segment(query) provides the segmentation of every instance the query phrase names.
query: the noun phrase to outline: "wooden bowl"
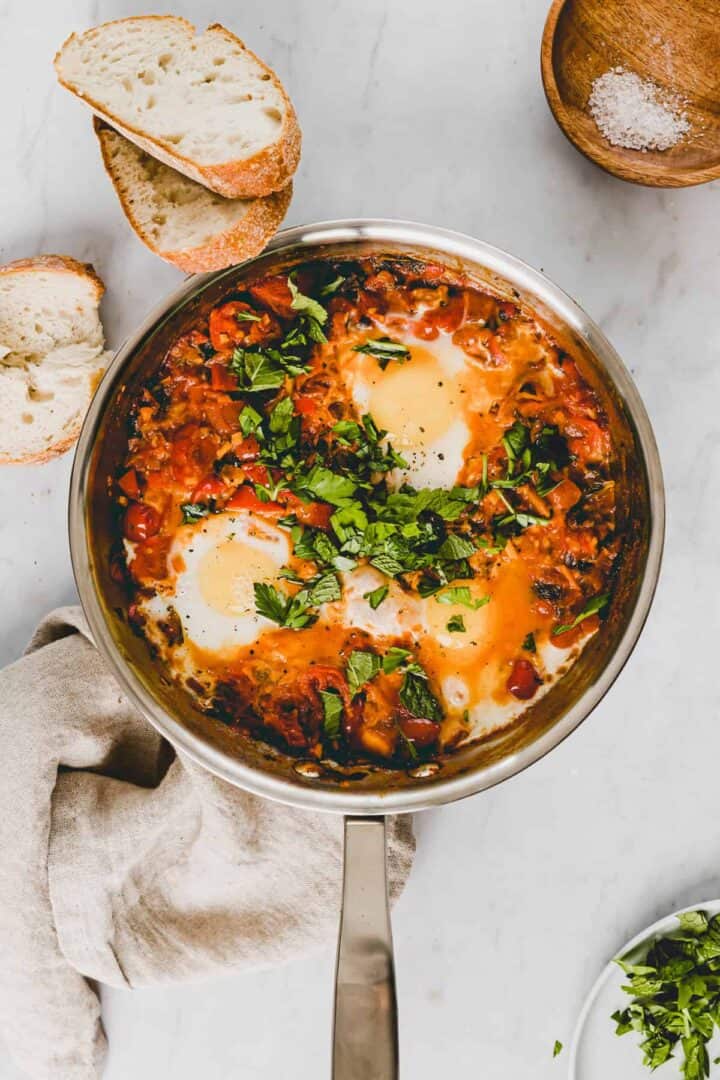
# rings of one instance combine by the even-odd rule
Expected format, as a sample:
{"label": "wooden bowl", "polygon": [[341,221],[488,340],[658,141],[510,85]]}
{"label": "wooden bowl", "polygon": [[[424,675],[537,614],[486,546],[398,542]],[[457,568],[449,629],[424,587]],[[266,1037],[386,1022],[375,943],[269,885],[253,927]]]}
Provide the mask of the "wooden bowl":
{"label": "wooden bowl", "polygon": [[[542,41],[541,64],[544,88],[552,113],[568,139],[593,162],[619,178],[641,184],[660,187],[681,187],[703,183],[720,177],[720,0],[554,0],[547,18]],[[678,144],[665,151],[642,151],[613,146],[600,132],[587,108],[594,79],[617,65],[657,84],[664,92],[680,97],[691,128]]]}

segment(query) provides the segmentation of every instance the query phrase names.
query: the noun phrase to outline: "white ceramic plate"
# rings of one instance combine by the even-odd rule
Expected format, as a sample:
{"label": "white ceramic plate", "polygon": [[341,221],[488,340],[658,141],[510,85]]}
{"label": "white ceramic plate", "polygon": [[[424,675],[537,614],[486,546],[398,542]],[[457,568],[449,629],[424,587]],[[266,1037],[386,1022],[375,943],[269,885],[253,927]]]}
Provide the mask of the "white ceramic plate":
{"label": "white ceramic plate", "polygon": [[[604,968],[585,1001],[574,1032],[569,1057],[569,1080],[648,1080],[651,1076],[659,1080],[678,1080],[682,1077],[676,1057],[652,1073],[642,1064],[642,1054],[639,1048],[640,1036],[633,1032],[619,1037],[615,1033],[615,1024],[611,1017],[612,1013],[628,1004],[630,999],[621,989],[626,978],[617,963],[611,962]],[[703,910],[710,916],[720,913],[720,899],[692,905],[663,918],[644,930],[619,950],[616,955],[625,959],[635,952],[643,953],[652,940],[666,935],[678,929],[677,915],[685,911]],[[720,1054],[720,1039],[716,1035],[709,1045],[710,1060]],[[720,1080],[720,1066],[715,1066],[711,1074],[716,1070]]]}

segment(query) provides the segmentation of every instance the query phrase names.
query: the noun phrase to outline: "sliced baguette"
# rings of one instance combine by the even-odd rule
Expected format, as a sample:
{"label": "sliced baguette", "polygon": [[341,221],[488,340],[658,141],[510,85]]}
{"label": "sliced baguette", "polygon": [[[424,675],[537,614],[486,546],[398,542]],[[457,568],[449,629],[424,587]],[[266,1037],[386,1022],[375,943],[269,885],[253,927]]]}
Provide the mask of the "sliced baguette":
{"label": "sliced baguette", "polygon": [[77,439],[84,416],[109,355],[104,353],[104,337],[97,309],[105,287],[91,266],[64,256],[48,255],[22,260],[0,267],[0,416],[0,463],[28,463],[45,461],[66,451]]}
{"label": "sliced baguette", "polygon": [[188,273],[205,272],[220,269],[255,256],[263,250],[281,223],[290,201],[292,189],[291,183],[280,191],[265,197],[245,200],[228,199],[213,192],[152,157],[95,116],[94,126],[100,145],[104,163],[126,216],[137,235],[154,253]]}
{"label": "sliced baguette", "polygon": [[216,23],[199,35],[189,21],[175,16],[140,16],[113,21],[68,38],[54,59],[59,82],[87,103],[94,112],[151,155],[226,197],[264,196],[285,187],[298,166],[301,137],[294,109],[278,77],[232,33]]}

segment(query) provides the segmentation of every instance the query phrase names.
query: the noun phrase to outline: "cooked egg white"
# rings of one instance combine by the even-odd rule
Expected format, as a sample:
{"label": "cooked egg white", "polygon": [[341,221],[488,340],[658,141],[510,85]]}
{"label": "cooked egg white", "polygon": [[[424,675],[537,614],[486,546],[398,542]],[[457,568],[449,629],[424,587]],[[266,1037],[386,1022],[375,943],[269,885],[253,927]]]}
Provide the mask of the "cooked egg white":
{"label": "cooked egg white", "polygon": [[461,349],[453,345],[450,336],[441,334],[436,340],[422,343],[411,337],[401,339],[410,351],[410,359],[402,363],[392,359],[383,370],[375,357],[351,351],[342,367],[358,412],[369,413],[380,427],[387,430],[389,442],[408,460],[408,468],[396,470],[393,478],[397,484],[408,482],[417,487],[453,487],[464,462],[464,450],[470,439],[470,431],[464,416],[466,357]]}
{"label": "cooked egg white", "polygon": [[199,648],[216,653],[251,644],[267,629],[276,625],[255,611],[254,582],[278,583],[278,572],[290,555],[288,533],[272,524],[245,514],[224,513],[210,516],[195,525],[178,529],[169,554],[169,564],[175,575],[174,594],[163,599],[172,605],[180,618],[185,638]]}

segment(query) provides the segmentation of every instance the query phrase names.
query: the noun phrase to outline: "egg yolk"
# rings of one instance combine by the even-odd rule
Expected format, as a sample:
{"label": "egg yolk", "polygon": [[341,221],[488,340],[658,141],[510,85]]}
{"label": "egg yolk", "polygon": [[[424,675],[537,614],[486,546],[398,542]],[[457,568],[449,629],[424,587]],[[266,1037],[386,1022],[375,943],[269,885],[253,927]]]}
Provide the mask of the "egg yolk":
{"label": "egg yolk", "polygon": [[277,572],[277,564],[264,550],[236,541],[230,540],[211,549],[201,560],[198,569],[198,578],[201,595],[209,607],[223,615],[236,616],[255,612],[254,583],[275,579]]}
{"label": "egg yolk", "polygon": [[383,372],[375,359],[365,372],[370,391],[368,404],[370,413],[377,424],[388,431],[395,446],[400,450],[410,450],[428,446],[441,438],[458,419],[462,404],[459,381],[450,377],[435,355],[428,349],[413,344],[410,348],[411,358],[405,363],[391,362]]}

